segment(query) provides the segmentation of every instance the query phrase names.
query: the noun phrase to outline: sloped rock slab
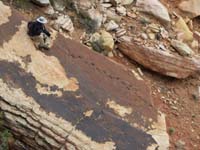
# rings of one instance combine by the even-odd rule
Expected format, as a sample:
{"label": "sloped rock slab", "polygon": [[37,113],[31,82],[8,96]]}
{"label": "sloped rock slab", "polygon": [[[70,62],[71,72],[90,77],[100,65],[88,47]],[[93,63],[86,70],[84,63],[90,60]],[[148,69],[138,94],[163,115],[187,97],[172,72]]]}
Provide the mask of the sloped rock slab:
{"label": "sloped rock slab", "polygon": [[[166,131],[165,118],[159,121],[161,116],[153,106],[150,91],[143,81],[138,80],[124,67],[92,51],[80,44],[74,41],[65,38],[61,35],[57,34],[53,46],[50,51],[43,52],[36,49],[26,33],[26,26],[27,22],[17,13],[12,13],[7,22],[0,24],[0,110],[4,112],[4,116],[5,126],[13,131],[16,136],[30,149],[45,149],[50,150],[54,149],[103,150],[131,150],[133,149],[144,150],[158,147],[166,149],[169,145],[169,140]],[[11,26],[15,29],[10,31]],[[157,127],[158,123],[162,126]]]}

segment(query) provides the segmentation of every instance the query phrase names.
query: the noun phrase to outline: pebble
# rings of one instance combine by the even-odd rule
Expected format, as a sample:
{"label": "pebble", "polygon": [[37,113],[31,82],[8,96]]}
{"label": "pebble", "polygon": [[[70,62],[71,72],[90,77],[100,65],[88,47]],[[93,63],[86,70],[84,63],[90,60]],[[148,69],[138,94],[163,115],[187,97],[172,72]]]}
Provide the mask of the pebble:
{"label": "pebble", "polygon": [[145,33],[141,33],[141,37],[142,39],[147,40],[148,39],[148,35]]}
{"label": "pebble", "polygon": [[126,34],[126,30],[122,28],[120,29],[118,29],[116,33],[116,37],[118,37],[118,38]]}
{"label": "pebble", "polygon": [[126,8],[122,6],[118,6],[117,8],[116,6],[116,10],[118,14],[122,16],[126,16]]}
{"label": "pebble", "polygon": [[153,23],[148,25],[148,30],[149,28],[152,32],[156,33],[159,33],[160,32],[160,28],[158,24],[155,24]]}
{"label": "pebble", "polygon": [[154,40],[155,40],[156,36],[154,33],[148,33],[148,35],[149,39]]}
{"label": "pebble", "polygon": [[178,140],[175,144],[175,145],[177,149],[175,150],[184,150],[185,144],[185,142],[181,140]]}
{"label": "pebble", "polygon": [[121,4],[124,5],[129,5],[134,2],[133,1],[133,0],[121,0]]}
{"label": "pebble", "polygon": [[108,9],[106,12],[106,14],[108,18],[117,22],[120,22],[122,18],[122,17],[116,14],[115,11],[115,10]]}
{"label": "pebble", "polygon": [[104,25],[106,29],[106,31],[110,31],[115,30],[120,27],[119,26],[114,20],[112,20],[107,23],[105,24]]}
{"label": "pebble", "polygon": [[160,28],[160,33],[162,37],[162,38],[166,39],[169,38],[169,34],[168,31],[165,30],[165,28]]}
{"label": "pebble", "polygon": [[135,13],[127,12],[127,16],[131,18],[136,19],[137,17],[137,15]]}
{"label": "pebble", "polygon": [[132,41],[132,37],[124,35],[124,36],[119,37],[118,40],[120,42],[131,42]]}
{"label": "pebble", "polygon": [[108,57],[113,58],[114,56],[113,52],[111,51],[109,52],[108,53]]}
{"label": "pebble", "polygon": [[194,48],[194,49],[199,47],[199,44],[197,40],[193,40],[192,44],[191,42],[191,47]]}

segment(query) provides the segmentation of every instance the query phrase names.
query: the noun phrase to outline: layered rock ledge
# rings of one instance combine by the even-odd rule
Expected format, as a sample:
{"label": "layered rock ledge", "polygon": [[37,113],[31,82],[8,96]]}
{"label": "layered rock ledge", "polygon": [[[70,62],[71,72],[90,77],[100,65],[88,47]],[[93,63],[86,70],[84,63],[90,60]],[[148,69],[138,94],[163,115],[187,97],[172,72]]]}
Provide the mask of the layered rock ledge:
{"label": "layered rock ledge", "polygon": [[166,130],[165,117],[153,107],[150,90],[144,82],[134,77],[132,73],[123,66],[111,61],[103,56],[93,52],[84,46],[74,41],[65,38],[53,30],[54,41],[50,51],[45,52],[37,50],[26,33],[26,21],[21,14],[16,11],[11,9],[0,2],[0,12],[5,19],[0,19],[0,109],[3,113],[3,125],[7,128],[11,130],[15,137],[23,144],[26,149],[41,150],[64,149],[77,150],[129,150],[136,149],[141,150],[158,148],[163,150],[168,148],[169,144],[169,139]]}

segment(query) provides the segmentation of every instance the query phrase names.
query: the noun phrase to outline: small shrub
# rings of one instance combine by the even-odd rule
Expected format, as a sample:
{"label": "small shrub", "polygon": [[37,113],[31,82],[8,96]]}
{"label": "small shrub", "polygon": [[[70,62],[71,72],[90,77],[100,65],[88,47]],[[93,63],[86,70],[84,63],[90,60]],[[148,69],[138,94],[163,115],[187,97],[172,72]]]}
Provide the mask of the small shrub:
{"label": "small shrub", "polygon": [[12,135],[8,130],[4,130],[1,134],[0,132],[0,150],[9,150],[9,139],[13,138],[12,137]]}
{"label": "small shrub", "polygon": [[170,127],[169,130],[169,135],[172,135],[175,131],[176,130],[172,127]]}

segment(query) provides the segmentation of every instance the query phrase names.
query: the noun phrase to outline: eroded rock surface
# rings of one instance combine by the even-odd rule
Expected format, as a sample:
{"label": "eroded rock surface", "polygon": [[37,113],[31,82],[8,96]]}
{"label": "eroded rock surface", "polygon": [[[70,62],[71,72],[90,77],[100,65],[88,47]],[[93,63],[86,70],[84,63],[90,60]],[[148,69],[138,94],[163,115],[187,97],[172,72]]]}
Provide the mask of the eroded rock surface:
{"label": "eroded rock surface", "polygon": [[41,149],[50,150],[54,149],[87,150],[113,150],[118,149],[123,150],[142,149],[154,149],[159,146],[160,150],[165,149],[169,146],[169,140],[166,131],[165,117],[159,113],[153,106],[149,89],[143,81],[139,80],[129,71],[125,67],[111,61],[105,57],[93,52],[84,46],[74,41],[65,38],[58,33],[54,33],[54,41],[51,50],[47,52],[43,52],[36,49],[26,33],[26,20],[17,12],[6,7],[0,1],[0,6],[5,9],[0,10],[2,15],[12,12],[0,25],[0,109],[4,114],[4,125],[14,133],[15,137],[25,143],[28,149]]}

